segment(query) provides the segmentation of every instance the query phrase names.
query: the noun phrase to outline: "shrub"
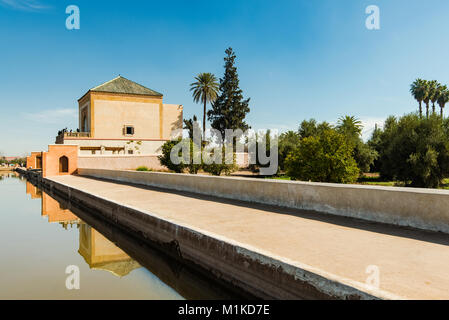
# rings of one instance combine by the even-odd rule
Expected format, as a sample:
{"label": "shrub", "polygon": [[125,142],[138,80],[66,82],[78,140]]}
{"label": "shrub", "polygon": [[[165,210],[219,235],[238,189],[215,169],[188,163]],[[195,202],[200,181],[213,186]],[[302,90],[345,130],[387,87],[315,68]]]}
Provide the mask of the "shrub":
{"label": "shrub", "polygon": [[225,149],[223,146],[221,154],[221,159],[222,159],[221,163],[213,163],[209,164],[203,163],[202,167],[204,171],[216,176],[220,176],[223,171],[226,175],[230,175],[230,174],[238,169],[238,167],[236,164],[236,156],[234,152],[233,155],[233,164],[226,164],[225,161]]}
{"label": "shrub", "polygon": [[402,181],[408,185],[415,187],[438,187],[442,182],[443,178],[449,175],[449,140],[446,121],[442,121],[441,117],[434,115],[422,119],[416,114],[408,114],[397,120],[391,116],[385,123],[384,130],[381,134],[380,151],[380,173],[383,178]]}
{"label": "shrub", "polygon": [[287,174],[294,179],[322,182],[349,183],[356,181],[359,173],[356,162],[352,156],[353,151],[353,147],[349,145],[345,136],[332,129],[319,130],[316,135],[307,137],[302,139],[300,145],[290,153],[285,161],[285,166]]}
{"label": "shrub", "polygon": [[[181,142],[181,140],[171,140],[173,141],[168,141],[162,145],[162,155],[158,157],[159,160],[162,165],[168,168],[168,169],[177,173],[182,173],[185,168],[186,168],[187,164],[183,161],[180,162],[182,163],[176,164],[172,163],[170,156],[172,150],[174,146]],[[180,149],[179,154],[181,157],[181,151]]]}
{"label": "shrub", "polygon": [[140,166],[135,170],[138,171],[151,171],[148,167],[144,166]]}
{"label": "shrub", "polygon": [[195,153],[201,152],[201,147],[197,145],[192,141],[194,140],[189,139],[190,149],[190,162],[187,166],[188,170],[190,174],[197,174],[198,172],[202,167],[202,163],[196,164],[193,163],[194,156],[192,155]]}

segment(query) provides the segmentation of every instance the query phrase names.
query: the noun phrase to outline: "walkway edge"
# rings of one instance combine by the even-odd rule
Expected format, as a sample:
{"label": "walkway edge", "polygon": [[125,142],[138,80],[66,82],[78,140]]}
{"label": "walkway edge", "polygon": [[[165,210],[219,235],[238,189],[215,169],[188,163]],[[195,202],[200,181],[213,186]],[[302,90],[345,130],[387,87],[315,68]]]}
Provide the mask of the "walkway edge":
{"label": "walkway edge", "polygon": [[388,292],[371,287],[365,284],[331,274],[319,269],[301,263],[277,256],[258,248],[243,244],[219,235],[171,220],[160,217],[157,213],[145,211],[135,207],[124,205],[113,200],[94,195],[61,183],[45,177],[41,183],[53,192],[59,193],[72,202],[80,204],[101,214],[104,219],[132,233],[137,233],[143,238],[160,244],[165,247],[169,244],[175,246],[182,258],[191,262],[210,272],[216,276],[258,297],[268,299],[404,299],[404,298]]}
{"label": "walkway edge", "polygon": [[115,170],[79,168],[78,175],[122,182],[196,193],[224,198],[303,210],[307,210],[389,224],[414,228],[424,230],[449,233],[449,190],[391,187],[288,181],[254,178],[225,177],[153,172],[142,172],[127,170]]}

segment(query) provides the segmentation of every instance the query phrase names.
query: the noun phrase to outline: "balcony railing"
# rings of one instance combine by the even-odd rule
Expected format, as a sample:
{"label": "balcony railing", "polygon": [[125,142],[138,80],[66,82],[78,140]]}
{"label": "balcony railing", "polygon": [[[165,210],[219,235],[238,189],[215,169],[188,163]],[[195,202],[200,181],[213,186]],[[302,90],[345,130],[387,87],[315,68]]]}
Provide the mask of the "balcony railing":
{"label": "balcony railing", "polygon": [[60,132],[56,138],[56,144],[63,144],[65,138],[89,138],[91,137],[91,133],[89,132],[73,132],[63,131],[65,132]]}
{"label": "balcony railing", "polygon": [[91,136],[90,132],[64,132],[64,137],[74,137],[78,138],[91,137]]}

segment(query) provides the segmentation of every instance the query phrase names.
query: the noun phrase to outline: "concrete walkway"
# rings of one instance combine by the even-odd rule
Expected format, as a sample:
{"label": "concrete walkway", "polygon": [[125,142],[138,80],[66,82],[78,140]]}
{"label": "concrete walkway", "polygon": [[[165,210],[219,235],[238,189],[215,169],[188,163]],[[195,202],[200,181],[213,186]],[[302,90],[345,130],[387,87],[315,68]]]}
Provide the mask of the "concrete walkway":
{"label": "concrete walkway", "polygon": [[200,232],[204,231],[236,241],[261,252],[293,261],[338,278],[347,283],[363,287],[371,273],[378,268],[380,284],[378,295],[385,298],[426,299],[449,299],[449,240],[447,235],[406,229],[334,216],[253,204],[198,195],[122,184],[77,176],[58,176],[49,179],[104,198],[150,212],[159,217],[172,220],[188,226]]}

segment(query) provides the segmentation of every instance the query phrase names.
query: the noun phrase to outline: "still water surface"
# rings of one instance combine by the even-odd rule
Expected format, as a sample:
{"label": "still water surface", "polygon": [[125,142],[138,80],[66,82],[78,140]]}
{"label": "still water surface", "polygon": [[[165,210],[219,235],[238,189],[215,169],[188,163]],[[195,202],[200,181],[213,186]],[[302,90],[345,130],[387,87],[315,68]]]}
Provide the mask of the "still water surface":
{"label": "still water surface", "polygon": [[[185,299],[236,298],[236,296],[223,289],[218,288],[215,284],[163,257],[154,250],[99,220],[91,219],[91,215],[76,208],[66,209],[69,205],[46,194],[17,174],[0,172],[0,257],[0,299]],[[66,268],[71,265],[78,266],[80,271],[80,290],[68,290],[65,285],[67,277]]]}

